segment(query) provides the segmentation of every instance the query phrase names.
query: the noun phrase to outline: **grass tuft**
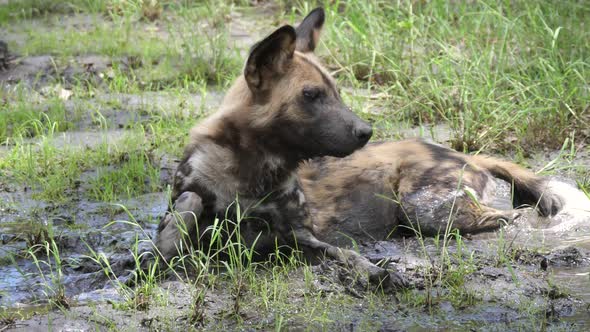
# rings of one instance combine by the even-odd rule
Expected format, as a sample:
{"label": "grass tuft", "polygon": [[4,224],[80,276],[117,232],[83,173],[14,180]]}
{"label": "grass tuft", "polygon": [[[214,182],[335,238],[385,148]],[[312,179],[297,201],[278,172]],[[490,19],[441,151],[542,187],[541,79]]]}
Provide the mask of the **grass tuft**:
{"label": "grass tuft", "polygon": [[145,152],[132,152],[121,156],[122,159],[119,165],[104,167],[100,167],[96,169],[96,176],[89,181],[89,195],[91,199],[99,201],[109,202],[113,202],[138,196],[144,193],[159,191],[160,187],[159,179],[160,175],[158,166],[153,164],[149,155]]}

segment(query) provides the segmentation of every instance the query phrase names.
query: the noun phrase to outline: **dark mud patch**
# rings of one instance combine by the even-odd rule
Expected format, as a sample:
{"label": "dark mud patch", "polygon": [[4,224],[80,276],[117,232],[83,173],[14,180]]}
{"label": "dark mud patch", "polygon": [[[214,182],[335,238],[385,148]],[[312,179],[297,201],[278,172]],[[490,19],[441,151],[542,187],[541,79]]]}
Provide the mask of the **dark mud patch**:
{"label": "dark mud patch", "polygon": [[554,257],[576,257],[587,263],[589,257],[587,252],[582,258],[576,249],[556,250],[540,256],[537,252],[519,249],[519,257],[530,255],[537,257],[535,263],[525,259],[512,259],[500,257],[494,252],[487,250],[477,241],[466,240],[460,244],[451,241],[446,249],[446,254],[435,241],[427,240],[423,245],[414,240],[404,243],[380,242],[366,248],[366,255],[374,261],[389,259],[409,278],[413,288],[397,296],[402,307],[411,307],[410,312],[420,309],[430,312],[431,316],[417,318],[421,327],[440,328],[461,328],[484,326],[499,328],[534,327],[540,321],[544,321],[547,326],[578,324],[585,325],[590,317],[586,311],[583,299],[571,294],[568,288],[554,282],[553,269],[536,262],[547,260],[553,262]]}
{"label": "dark mud patch", "polygon": [[[151,240],[155,234],[159,218],[167,208],[166,193],[162,192],[149,193],[132,198],[119,200],[117,204],[90,200],[85,184],[89,180],[81,177],[79,186],[68,193],[69,199],[63,203],[51,203],[34,199],[34,191],[13,184],[6,187],[0,194],[0,268],[0,309],[45,301],[52,296],[57,276],[68,298],[82,297],[86,300],[102,300],[102,291],[113,289],[114,285],[126,282],[136,263],[135,258],[151,248]],[[170,184],[176,159],[164,156],[159,161],[161,188]],[[55,247],[48,247],[49,240],[55,242]],[[110,267],[105,270],[105,262]]]}
{"label": "dark mud patch", "polygon": [[10,84],[16,84],[22,82],[26,82],[32,86],[35,83],[42,85],[55,77],[55,62],[52,56],[46,55],[37,56],[15,59],[8,63],[8,69],[0,72],[0,81]]}
{"label": "dark mud patch", "polygon": [[[424,245],[413,238],[402,241],[383,241],[360,248],[362,252],[376,262],[386,260],[410,279],[411,289],[385,292],[378,289],[368,289],[357,282],[348,269],[329,260],[311,269],[311,277],[301,268],[292,270],[286,279],[276,281],[276,287],[285,287],[280,283],[288,282],[288,289],[278,303],[264,298],[255,286],[241,290],[239,310],[235,311],[236,295],[233,284],[221,274],[215,287],[207,289],[200,297],[196,294],[205,286],[188,281],[171,281],[160,283],[148,306],[142,310],[130,309],[123,306],[127,294],[118,289],[102,290],[103,299],[110,299],[109,303],[95,301],[98,296],[79,295],[72,300],[73,306],[69,311],[55,311],[19,320],[13,329],[48,328],[60,329],[75,326],[82,328],[110,328],[139,330],[170,329],[192,326],[206,330],[274,329],[278,326],[289,329],[304,329],[337,331],[451,329],[479,329],[484,326],[489,330],[540,329],[584,329],[589,318],[584,303],[553,282],[551,272],[527,261],[503,263],[490,253],[481,252],[468,241],[459,246],[453,242],[448,247],[451,264],[446,263],[435,243],[429,239]],[[270,268],[259,272],[260,281],[269,281]],[[567,250],[548,253],[554,256],[570,255]],[[467,270],[460,273],[456,266],[464,266]],[[195,307],[196,298],[201,298]]]}
{"label": "dark mud patch", "polygon": [[18,84],[39,90],[46,86],[60,82],[64,84],[68,89],[81,83],[90,84],[97,87],[104,83],[104,78],[108,77],[110,71],[112,71],[113,64],[122,70],[127,70],[130,61],[128,58],[112,59],[110,57],[95,55],[89,55],[69,57],[66,61],[62,58],[49,55],[40,55],[36,56],[14,57],[8,62],[6,70],[0,71],[0,81],[10,86]]}
{"label": "dark mud patch", "polygon": [[4,85],[4,89],[17,85],[43,92],[52,86],[59,84],[68,90],[86,88],[92,90],[108,90],[110,83],[117,79],[129,76],[133,72],[143,66],[141,58],[134,55],[112,57],[104,55],[92,54],[69,56],[44,55],[26,56],[20,57],[8,52],[8,59],[0,69],[0,82]]}
{"label": "dark mud patch", "polygon": [[[60,283],[64,287],[66,296],[73,297],[81,294],[112,287],[112,281],[96,260],[105,259],[110,262],[113,273],[120,277],[125,278],[133,268],[135,263],[133,255],[150,249],[151,245],[147,241],[155,234],[158,218],[166,208],[165,193],[153,193],[122,202],[124,205],[94,202],[78,199],[63,205],[36,205],[28,210],[19,207],[18,214],[8,213],[0,224],[2,239],[0,254],[0,306],[12,306],[25,303],[33,303],[46,300],[55,288],[54,282],[59,272],[64,275]],[[54,240],[57,247],[47,249],[45,241]],[[60,260],[59,264],[56,260],[57,255]]]}

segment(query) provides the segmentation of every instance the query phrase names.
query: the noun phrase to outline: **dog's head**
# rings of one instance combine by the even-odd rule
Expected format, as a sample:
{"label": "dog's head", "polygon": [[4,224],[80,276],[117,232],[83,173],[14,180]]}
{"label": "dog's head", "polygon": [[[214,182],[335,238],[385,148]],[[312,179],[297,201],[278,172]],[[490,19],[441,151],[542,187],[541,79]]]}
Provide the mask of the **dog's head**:
{"label": "dog's head", "polygon": [[325,155],[341,157],[348,155],[365,145],[372,135],[371,125],[360,119],[343,102],[334,80],[313,53],[318,43],[321,29],[324,22],[324,11],[320,7],[311,12],[296,29],[286,24],[252,47],[244,71],[244,77],[252,98],[251,126],[265,133],[264,137],[271,137],[280,148],[306,158]]}

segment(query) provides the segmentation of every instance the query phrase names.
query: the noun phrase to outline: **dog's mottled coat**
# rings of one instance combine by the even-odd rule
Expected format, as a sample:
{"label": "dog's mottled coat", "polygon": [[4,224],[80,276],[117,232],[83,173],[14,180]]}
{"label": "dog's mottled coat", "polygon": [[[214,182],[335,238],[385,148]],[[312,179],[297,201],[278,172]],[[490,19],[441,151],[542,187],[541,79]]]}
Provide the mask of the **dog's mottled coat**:
{"label": "dog's mottled coat", "polygon": [[[493,177],[499,177],[513,183],[517,203],[537,205],[543,215],[554,214],[560,208],[560,201],[548,193],[543,193],[543,180],[513,164],[485,157],[470,156],[418,140],[372,144],[363,148],[372,135],[371,126],[359,118],[343,103],[334,80],[313,54],[324,20],[323,10],[319,8],[312,11],[297,28],[283,26],[253,47],[244,68],[244,72],[229,90],[219,110],[192,129],[189,143],[175,175],[172,201],[189,231],[192,245],[198,246],[208,243],[208,234],[205,230],[217,217],[223,218],[236,200],[249,217],[240,226],[242,237],[249,244],[256,242],[257,253],[274,252],[277,244],[300,248],[309,253],[326,255],[343,262],[374,280],[386,279],[395,284],[403,284],[402,278],[374,265],[357,253],[337,246],[350,244],[350,239],[384,239],[399,224],[418,226],[425,233],[433,234],[444,228],[450,212],[454,214],[454,227],[464,232],[476,232],[500,227],[499,219],[511,220],[514,212],[499,211],[486,206]],[[161,222],[156,246],[167,260],[177,254],[182,235],[172,214],[168,214]],[[426,212],[423,204],[428,198],[440,202]],[[471,195],[461,194],[470,189]],[[451,198],[455,209],[451,211]]]}

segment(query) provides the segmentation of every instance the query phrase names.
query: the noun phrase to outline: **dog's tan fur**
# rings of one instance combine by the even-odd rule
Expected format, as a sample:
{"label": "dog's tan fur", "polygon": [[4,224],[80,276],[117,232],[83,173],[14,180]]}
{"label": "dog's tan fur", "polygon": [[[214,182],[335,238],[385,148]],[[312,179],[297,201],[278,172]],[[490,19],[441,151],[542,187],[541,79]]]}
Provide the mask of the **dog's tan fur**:
{"label": "dog's tan fur", "polygon": [[[451,212],[455,214],[454,227],[464,232],[476,232],[500,227],[499,219],[513,219],[514,213],[495,210],[486,206],[494,176],[513,182],[516,196],[520,203],[538,205],[543,214],[554,214],[560,207],[559,200],[548,194],[543,194],[543,180],[513,164],[486,157],[470,156],[418,140],[386,143],[374,143],[362,149],[372,134],[370,126],[353,114],[342,102],[334,81],[313,54],[324,19],[323,10],[317,9],[309,14],[297,29],[287,26],[280,28],[252,48],[242,75],[229,90],[219,111],[192,129],[189,143],[175,176],[173,195],[174,209],[181,212],[193,245],[199,246],[208,241],[208,235],[203,231],[217,217],[224,217],[227,208],[238,198],[242,212],[247,209],[251,218],[241,225],[242,238],[255,245],[258,252],[274,251],[276,244],[296,246],[314,254],[326,254],[349,265],[373,280],[388,279],[395,284],[403,284],[402,279],[374,265],[357,253],[336,246],[350,243],[349,239],[384,238],[399,224],[418,225],[426,233],[437,233],[443,226]],[[170,213],[161,222],[156,246],[166,260],[176,255],[179,242],[184,240],[174,218]],[[424,211],[423,204],[428,197],[441,202],[431,211]],[[461,195],[463,188],[470,188],[472,195]],[[449,197],[453,197],[455,209],[451,211]],[[480,198],[478,204],[472,200],[473,195]]]}

